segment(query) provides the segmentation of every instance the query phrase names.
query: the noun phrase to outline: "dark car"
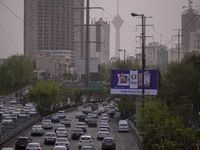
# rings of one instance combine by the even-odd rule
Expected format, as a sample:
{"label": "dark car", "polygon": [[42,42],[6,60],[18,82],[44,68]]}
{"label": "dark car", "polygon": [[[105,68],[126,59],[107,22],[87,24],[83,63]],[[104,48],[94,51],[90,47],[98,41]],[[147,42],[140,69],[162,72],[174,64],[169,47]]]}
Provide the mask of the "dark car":
{"label": "dark car", "polygon": [[86,116],[81,115],[79,118],[79,122],[85,122],[85,120]]}
{"label": "dark car", "polygon": [[25,149],[29,142],[30,143],[31,142],[31,138],[29,137],[18,137],[18,138],[15,143],[15,148],[16,150],[19,149],[24,149],[25,150]]}
{"label": "dark car", "polygon": [[60,119],[58,115],[54,115],[51,117],[51,121],[54,123],[59,123],[60,121]]}
{"label": "dark car", "polygon": [[95,119],[89,119],[88,122],[88,127],[97,127],[97,120]]}
{"label": "dark car", "polygon": [[93,118],[89,116],[86,116],[85,121],[86,124],[88,124],[88,121]]}
{"label": "dark car", "polygon": [[114,139],[112,138],[114,137],[106,137],[103,139],[102,146],[102,150],[105,150],[110,149],[115,150],[116,148],[116,143]]}
{"label": "dark car", "polygon": [[75,139],[79,140],[81,135],[84,135],[84,133],[82,129],[76,128],[72,130],[71,133],[71,139]]}

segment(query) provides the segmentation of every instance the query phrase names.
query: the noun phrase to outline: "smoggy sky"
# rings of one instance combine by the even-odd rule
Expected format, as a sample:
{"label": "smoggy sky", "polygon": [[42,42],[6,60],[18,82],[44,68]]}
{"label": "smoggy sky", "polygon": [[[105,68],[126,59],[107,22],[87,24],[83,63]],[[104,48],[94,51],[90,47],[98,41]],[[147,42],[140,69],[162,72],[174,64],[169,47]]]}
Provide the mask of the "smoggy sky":
{"label": "smoggy sky", "polygon": [[[135,37],[141,35],[141,28],[136,25],[141,25],[141,18],[133,17],[131,15],[132,11],[139,14],[144,14],[144,16],[151,17],[146,19],[146,25],[153,25],[153,27],[151,26],[146,27],[146,36],[154,36],[154,38],[150,37],[146,39],[146,44],[153,41],[158,42],[165,44],[170,41],[173,35],[177,35],[177,30],[173,29],[181,29],[181,15],[183,11],[183,6],[188,6],[188,0],[119,0],[120,7],[119,10],[119,14],[124,21],[120,31],[121,35],[120,37],[121,41],[120,48],[126,50],[127,55],[133,55],[137,52],[140,52],[140,49],[135,48],[141,46],[140,39]],[[6,58],[9,56],[16,54],[23,54],[23,4],[23,0],[0,0],[0,1],[6,5],[8,9],[6,9],[0,2],[0,58]],[[102,7],[105,11],[98,9],[90,9],[90,18],[93,20],[97,20],[101,18],[110,22],[111,26],[111,31],[110,35],[111,37],[110,44],[111,58],[115,53],[115,29],[111,22],[116,15],[117,11],[117,0],[90,0],[90,7]],[[193,0],[193,7],[200,12],[200,0]],[[167,45],[169,48],[178,42],[176,41]],[[122,58],[124,54],[120,54]],[[8,10],[9,8],[13,13]]]}

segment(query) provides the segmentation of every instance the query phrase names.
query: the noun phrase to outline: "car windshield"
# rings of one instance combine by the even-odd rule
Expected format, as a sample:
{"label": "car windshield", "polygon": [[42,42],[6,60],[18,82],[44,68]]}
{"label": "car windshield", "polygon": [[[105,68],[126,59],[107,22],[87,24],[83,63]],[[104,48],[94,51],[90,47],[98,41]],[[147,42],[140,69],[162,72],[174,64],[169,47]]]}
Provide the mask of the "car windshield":
{"label": "car windshield", "polygon": [[81,137],[81,140],[91,140],[91,138],[89,137]]}
{"label": "car windshield", "polygon": [[66,129],[62,128],[58,128],[57,131],[66,131]]}
{"label": "car windshield", "polygon": [[45,136],[48,136],[55,137],[55,134],[51,133],[49,133]]}
{"label": "car windshield", "polygon": [[39,147],[39,145],[37,144],[33,144],[31,143],[27,146],[30,147]]}
{"label": "car windshield", "polygon": [[114,143],[114,140],[112,139],[107,139],[103,141],[106,143]]}

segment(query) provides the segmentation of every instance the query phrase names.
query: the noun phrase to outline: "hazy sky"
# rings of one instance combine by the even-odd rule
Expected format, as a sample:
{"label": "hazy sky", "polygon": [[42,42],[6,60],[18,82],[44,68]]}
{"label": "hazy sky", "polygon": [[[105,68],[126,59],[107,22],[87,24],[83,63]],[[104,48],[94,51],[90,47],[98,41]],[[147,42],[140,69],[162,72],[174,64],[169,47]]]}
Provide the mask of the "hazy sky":
{"label": "hazy sky", "polygon": [[[146,19],[146,25],[154,25],[152,26],[146,27],[146,36],[154,36],[154,38],[146,38],[146,44],[153,41],[158,42],[167,43],[172,37],[178,33],[175,29],[181,29],[181,15],[183,11],[183,6],[188,6],[188,0],[119,0],[120,5],[119,12],[120,15],[124,21],[124,23],[121,28],[121,42],[120,49],[126,49],[127,55],[133,55],[141,50],[135,48],[141,46],[140,39],[135,37],[140,35],[141,31],[140,27],[136,27],[137,25],[141,25],[141,18],[133,17],[131,15],[132,12],[143,14],[148,17],[153,17]],[[23,0],[0,0],[3,3],[21,19],[17,18],[14,14],[9,11],[0,3],[0,58],[6,58],[9,56],[16,54],[22,54],[23,52]],[[105,11],[98,9],[90,9],[90,18],[98,20],[100,17],[108,21],[111,25],[111,42],[110,46],[111,54],[111,58],[115,52],[115,29],[111,22],[116,15],[117,9],[117,0],[90,0],[90,7],[102,7]],[[194,8],[200,11],[200,0],[193,0],[193,6],[199,6]],[[166,46],[171,47],[171,44]],[[123,57],[123,52],[120,56]]]}

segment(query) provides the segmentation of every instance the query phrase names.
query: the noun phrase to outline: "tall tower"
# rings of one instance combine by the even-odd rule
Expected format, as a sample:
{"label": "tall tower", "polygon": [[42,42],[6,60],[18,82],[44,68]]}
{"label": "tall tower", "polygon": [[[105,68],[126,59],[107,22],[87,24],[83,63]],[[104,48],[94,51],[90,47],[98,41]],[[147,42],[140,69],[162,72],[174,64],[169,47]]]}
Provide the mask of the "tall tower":
{"label": "tall tower", "polygon": [[120,29],[122,25],[124,22],[120,16],[119,15],[119,0],[117,2],[117,14],[112,22],[114,26],[116,29],[116,39],[115,43],[116,41],[115,45],[116,43],[115,50],[115,57],[120,57],[120,51],[119,53],[120,45]]}

